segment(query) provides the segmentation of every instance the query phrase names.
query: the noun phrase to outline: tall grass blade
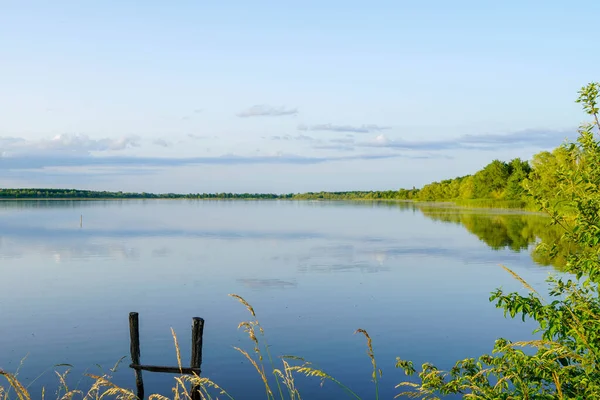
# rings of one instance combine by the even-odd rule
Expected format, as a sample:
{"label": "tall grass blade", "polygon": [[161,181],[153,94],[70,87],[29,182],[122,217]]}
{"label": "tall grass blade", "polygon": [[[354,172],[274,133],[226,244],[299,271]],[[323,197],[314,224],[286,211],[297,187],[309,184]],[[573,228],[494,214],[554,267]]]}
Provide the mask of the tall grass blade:
{"label": "tall grass blade", "polygon": [[379,388],[378,375],[381,377],[382,373],[381,369],[378,369],[372,345],[372,340],[366,330],[362,329],[358,329],[355,333],[361,333],[366,337],[367,341],[367,353],[371,361],[373,369],[372,376],[375,386],[375,400],[379,400]]}

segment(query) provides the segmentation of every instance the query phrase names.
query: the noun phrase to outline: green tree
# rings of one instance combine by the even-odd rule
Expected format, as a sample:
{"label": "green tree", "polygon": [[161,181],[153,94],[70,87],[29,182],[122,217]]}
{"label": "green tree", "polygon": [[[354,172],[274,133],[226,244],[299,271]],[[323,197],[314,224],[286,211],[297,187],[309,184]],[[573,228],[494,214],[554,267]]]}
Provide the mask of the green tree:
{"label": "green tree", "polygon": [[474,175],[474,192],[475,198],[479,198],[483,199],[488,198],[500,198],[507,184],[508,179],[510,175],[510,169],[508,164],[499,160],[495,160]]}
{"label": "green tree", "polygon": [[511,160],[509,165],[510,173],[507,183],[504,196],[506,199],[513,200],[518,200],[524,197],[525,191],[523,185],[523,181],[527,178],[531,171],[529,163],[518,158]]}
{"label": "green tree", "polygon": [[[564,235],[552,242],[542,242],[539,249],[550,258],[556,257],[560,243],[572,246],[572,251],[567,255],[564,269],[572,275],[566,278],[549,278],[550,289],[547,300],[515,274],[531,292],[527,296],[516,293],[504,293],[501,289],[495,290],[490,299],[509,316],[514,317],[519,314],[524,319],[533,319],[538,325],[536,332],[541,333],[541,339],[515,343],[505,339],[497,339],[492,354],[460,360],[449,372],[442,371],[430,364],[424,364],[419,374],[420,384],[405,382],[399,386],[411,388],[404,395],[433,399],[439,394],[459,393],[478,399],[600,399],[600,305],[598,285],[600,281],[600,143],[594,136],[594,130],[600,130],[598,107],[600,83],[592,83],[580,89],[578,101],[594,121],[581,126],[577,142],[564,144],[560,152],[566,162],[558,163],[556,169],[545,171],[547,181],[556,183],[552,191],[566,203],[556,207],[555,195],[550,193],[549,188],[527,182],[526,187],[536,204],[550,215],[552,223],[562,229]],[[397,366],[409,374],[417,372],[411,362],[398,359]]]}
{"label": "green tree", "polygon": [[524,185],[527,185],[530,189],[535,191],[538,195],[558,202],[556,189],[559,183],[559,178],[556,173],[557,170],[565,168],[575,168],[576,166],[573,162],[571,155],[572,150],[570,150],[565,146],[561,146],[550,152],[546,151],[535,154],[531,162],[532,168],[528,178],[524,180]]}
{"label": "green tree", "polygon": [[459,198],[461,199],[465,199],[465,200],[474,198],[475,189],[474,182],[474,177],[472,176],[468,176],[461,181],[459,189]]}

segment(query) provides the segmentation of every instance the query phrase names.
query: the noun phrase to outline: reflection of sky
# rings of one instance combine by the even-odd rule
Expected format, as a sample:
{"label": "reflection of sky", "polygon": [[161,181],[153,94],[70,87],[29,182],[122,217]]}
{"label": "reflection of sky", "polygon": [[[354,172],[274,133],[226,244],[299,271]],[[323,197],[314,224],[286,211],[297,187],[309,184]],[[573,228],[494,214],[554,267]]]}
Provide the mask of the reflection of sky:
{"label": "reflection of sky", "polygon": [[[134,258],[138,256],[137,249],[131,248],[119,243],[91,243],[86,240],[58,240],[50,238],[44,243],[42,238],[36,242],[32,240],[25,243],[9,236],[8,240],[0,236],[0,258],[22,258],[33,251],[37,253],[48,255],[52,255],[57,261],[71,259],[77,259],[84,261],[95,258],[119,259]],[[163,249],[157,249],[156,251],[163,251]]]}
{"label": "reflection of sky", "polygon": [[279,279],[238,279],[237,281],[241,283],[245,286],[249,288],[259,289],[274,288],[293,288],[297,287],[297,282],[292,282],[286,281]]}
{"label": "reflection of sky", "polygon": [[[128,352],[127,312],[139,311],[142,325],[142,360],[159,364],[175,364],[169,329],[172,325],[180,335],[185,356],[191,316],[206,318],[204,372],[229,388],[241,387],[231,379],[248,376],[247,387],[260,390],[260,383],[230,346],[247,344],[242,334],[234,329],[248,315],[226,295],[231,292],[245,296],[255,307],[276,354],[298,354],[318,363],[344,381],[353,382],[359,391],[370,392],[368,360],[364,359],[363,342],[351,333],[360,326],[371,333],[383,367],[392,371],[395,355],[420,361],[431,360],[447,365],[453,359],[489,351],[498,334],[521,340],[530,328],[506,319],[487,300],[490,291],[501,284],[508,290],[520,290],[520,285],[497,266],[503,262],[535,286],[542,284],[548,270],[534,265],[526,252],[493,251],[458,225],[437,223],[410,209],[344,204],[280,202],[134,202],[86,202],[84,207],[20,207],[17,212],[0,204],[0,306],[4,322],[0,328],[0,367],[12,369],[27,352],[31,377],[53,363],[70,362],[81,368],[99,363],[108,367]],[[311,398],[330,398],[338,393],[314,383],[307,388]],[[170,377],[155,376],[148,384],[155,389],[170,382]],[[116,380],[131,385],[131,372],[123,368]],[[389,379],[383,392],[392,395],[394,383]],[[84,215],[84,227],[79,228],[79,215]],[[350,372],[345,365],[357,365]]]}

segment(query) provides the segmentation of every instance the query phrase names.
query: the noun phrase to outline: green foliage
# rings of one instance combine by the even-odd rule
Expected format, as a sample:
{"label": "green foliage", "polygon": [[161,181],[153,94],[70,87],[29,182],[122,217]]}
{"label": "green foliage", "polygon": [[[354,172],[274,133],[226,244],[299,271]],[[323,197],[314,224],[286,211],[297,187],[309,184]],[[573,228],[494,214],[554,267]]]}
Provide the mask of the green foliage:
{"label": "green foliage", "polygon": [[417,198],[418,189],[400,189],[396,191],[392,190],[384,191],[355,191],[333,192],[311,192],[293,195],[292,199],[297,200],[413,200]]}
{"label": "green foliage", "polygon": [[508,164],[499,160],[495,160],[474,175],[474,192],[475,198],[501,198],[510,176],[510,169]]}
{"label": "green foliage", "polygon": [[528,176],[532,172],[529,163],[518,158],[512,160],[509,166],[509,171],[510,171],[505,190],[504,197],[509,200],[516,200],[523,199],[526,193],[522,183]]}
{"label": "green foliage", "polygon": [[527,179],[523,180],[523,186],[528,188],[530,192],[535,192],[538,198],[542,197],[556,203],[561,201],[556,190],[559,184],[559,177],[555,172],[563,169],[571,169],[576,168],[570,156],[568,149],[564,146],[560,146],[551,152],[544,151],[535,155],[532,160],[532,170]]}
{"label": "green foliage", "polygon": [[522,182],[527,179],[532,170],[528,162],[517,158],[507,163],[496,159],[475,174],[428,184],[419,190],[415,199],[422,201],[451,201],[461,205],[480,207],[509,208],[527,208],[529,204]]}
{"label": "green foliage", "polygon": [[[526,191],[540,208],[549,214],[553,225],[562,230],[562,236],[545,238],[538,249],[549,259],[563,256],[568,278],[549,278],[550,289],[546,300],[518,276],[508,270],[530,290],[530,294],[506,293],[498,288],[489,299],[508,316],[534,320],[538,325],[536,332],[541,335],[541,340],[514,343],[502,338],[497,341],[491,354],[474,359],[461,360],[448,372],[443,372],[428,364],[423,365],[419,374],[420,384],[403,383],[398,386],[411,388],[401,394],[409,397],[432,398],[446,394],[463,394],[465,398],[492,399],[600,399],[600,304],[598,289],[600,280],[600,145],[593,132],[600,129],[597,103],[599,99],[600,84],[592,83],[581,89],[578,101],[594,122],[581,126],[577,143],[567,143],[552,153],[542,153],[534,162],[533,176],[525,182]],[[397,366],[410,376],[416,372],[411,362],[399,360]],[[553,189],[540,182],[553,182]],[[496,165],[491,172],[499,173],[500,166]],[[562,247],[570,249],[567,254],[558,250]]]}

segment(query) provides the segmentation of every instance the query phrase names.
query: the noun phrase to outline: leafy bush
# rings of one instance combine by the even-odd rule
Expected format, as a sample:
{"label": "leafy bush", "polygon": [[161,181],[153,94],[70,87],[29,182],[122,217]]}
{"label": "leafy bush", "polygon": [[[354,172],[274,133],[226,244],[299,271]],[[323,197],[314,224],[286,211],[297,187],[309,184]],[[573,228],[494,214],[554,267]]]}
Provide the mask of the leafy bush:
{"label": "leafy bush", "polygon": [[[598,296],[598,284],[600,280],[600,145],[593,132],[600,129],[598,107],[600,83],[591,83],[580,90],[577,102],[582,104],[585,111],[594,120],[581,126],[577,143],[564,143],[560,151],[566,161],[551,172],[555,185],[551,199],[547,188],[538,179],[526,182],[527,192],[540,209],[548,213],[553,224],[562,228],[561,246],[571,245],[564,269],[571,274],[572,278],[548,278],[550,288],[547,300],[523,281],[530,292],[526,297],[516,293],[505,293],[498,288],[489,299],[511,317],[531,318],[537,322],[542,339],[516,343],[505,339],[497,340],[491,355],[484,355],[476,359],[471,358],[459,361],[449,372],[444,372],[429,364],[423,365],[419,374],[421,384],[403,383],[399,386],[412,388],[403,394],[410,397],[433,399],[442,394],[463,393],[465,398],[486,399],[600,399],[600,302]],[[558,255],[559,243],[542,243],[539,248],[551,258]],[[399,359],[397,365],[410,375],[417,372],[411,362]]]}

